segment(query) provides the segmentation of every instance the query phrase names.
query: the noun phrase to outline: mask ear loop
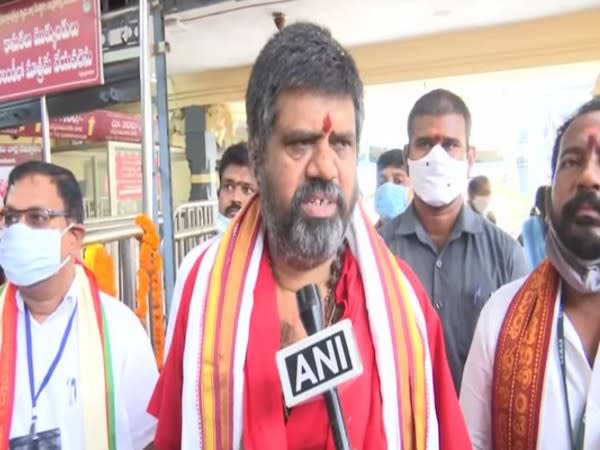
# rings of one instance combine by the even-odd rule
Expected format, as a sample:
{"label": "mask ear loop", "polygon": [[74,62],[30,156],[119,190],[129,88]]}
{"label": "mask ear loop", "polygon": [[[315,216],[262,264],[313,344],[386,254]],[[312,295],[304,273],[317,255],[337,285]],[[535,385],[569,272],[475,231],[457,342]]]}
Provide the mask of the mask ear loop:
{"label": "mask ear loop", "polygon": [[75,224],[74,223],[70,223],[64,230],[62,230],[61,234],[61,238],[69,231],[73,228]]}
{"label": "mask ear loop", "polygon": [[[61,233],[61,241],[62,243],[62,239],[68,231],[69,232],[76,224],[74,223],[70,223]],[[72,255],[70,253],[60,264],[59,271],[72,259]]]}

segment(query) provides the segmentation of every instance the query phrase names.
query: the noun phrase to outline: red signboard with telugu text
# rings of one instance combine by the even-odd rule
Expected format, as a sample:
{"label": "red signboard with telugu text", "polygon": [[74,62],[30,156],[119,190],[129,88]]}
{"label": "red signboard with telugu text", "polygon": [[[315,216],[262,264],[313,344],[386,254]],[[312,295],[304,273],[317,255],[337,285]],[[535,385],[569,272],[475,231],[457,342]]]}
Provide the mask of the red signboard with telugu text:
{"label": "red signboard with telugu text", "polygon": [[100,13],[98,0],[15,0],[0,4],[0,103],[12,100],[35,97],[57,92],[102,84],[103,80],[102,51],[100,33]]}
{"label": "red signboard with telugu text", "polygon": [[[76,140],[90,142],[103,142],[112,141],[136,143],[141,142],[141,117],[136,114],[128,114],[104,110],[97,111],[54,119],[50,120],[50,138],[55,139]],[[0,133],[17,137],[41,137],[41,125],[37,123],[14,128],[0,130]]]}

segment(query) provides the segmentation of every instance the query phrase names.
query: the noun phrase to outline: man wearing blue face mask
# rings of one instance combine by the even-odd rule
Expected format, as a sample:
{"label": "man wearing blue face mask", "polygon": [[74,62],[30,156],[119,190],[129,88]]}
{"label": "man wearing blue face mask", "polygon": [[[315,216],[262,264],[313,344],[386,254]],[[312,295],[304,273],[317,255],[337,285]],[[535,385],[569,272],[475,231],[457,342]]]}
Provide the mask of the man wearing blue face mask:
{"label": "man wearing blue face mask", "polygon": [[475,160],[475,149],[469,146],[471,120],[469,110],[462,99],[449,91],[439,89],[427,93],[418,100],[409,114],[408,125],[409,146],[407,156],[408,173],[415,195],[412,204],[403,214],[384,225],[381,234],[393,253],[408,261],[422,281],[443,322],[448,357],[457,391],[460,386],[464,366],[480,311],[490,294],[503,285],[526,274],[528,270],[522,250],[515,240],[465,205],[464,197],[469,170]]}
{"label": "man wearing blue face mask", "polygon": [[0,389],[3,393],[0,403],[0,449],[42,448],[68,450],[138,450],[152,446],[156,422],[145,410],[158,375],[149,339],[137,318],[125,305],[99,291],[94,275],[79,262],[84,234],[82,193],[73,174],[61,166],[31,160],[14,168],[9,177],[9,185],[4,208],[1,213],[0,262],[9,283],[0,295],[1,326],[0,333]]}
{"label": "man wearing blue face mask", "polygon": [[404,212],[410,203],[410,183],[406,169],[403,151],[399,149],[392,149],[381,154],[377,162],[377,187],[374,198],[376,211],[379,216],[379,221],[375,228],[380,228],[385,223]]}

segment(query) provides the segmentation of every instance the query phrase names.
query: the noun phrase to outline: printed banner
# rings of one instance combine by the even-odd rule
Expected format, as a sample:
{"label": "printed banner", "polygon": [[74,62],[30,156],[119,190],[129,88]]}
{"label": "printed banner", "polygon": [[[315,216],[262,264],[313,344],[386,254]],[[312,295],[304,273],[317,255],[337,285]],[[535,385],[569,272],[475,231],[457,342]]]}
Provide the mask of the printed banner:
{"label": "printed banner", "polygon": [[98,0],[15,0],[0,4],[0,103],[13,100],[35,97],[57,92],[103,84],[103,71],[100,32],[100,9]]}
{"label": "printed banner", "polygon": [[[139,115],[133,115],[103,110],[94,111],[92,112],[50,120],[50,138],[55,139],[64,139],[95,142],[106,142],[111,141],[137,143],[141,142],[141,119]],[[37,123],[14,128],[0,130],[0,134],[22,137],[41,137],[41,124]]]}
{"label": "printed banner", "polygon": [[132,200],[141,202],[143,189],[142,170],[142,164],[141,151],[129,151],[126,149],[121,149],[117,148],[115,152],[116,180],[116,193],[118,201],[127,201]]}

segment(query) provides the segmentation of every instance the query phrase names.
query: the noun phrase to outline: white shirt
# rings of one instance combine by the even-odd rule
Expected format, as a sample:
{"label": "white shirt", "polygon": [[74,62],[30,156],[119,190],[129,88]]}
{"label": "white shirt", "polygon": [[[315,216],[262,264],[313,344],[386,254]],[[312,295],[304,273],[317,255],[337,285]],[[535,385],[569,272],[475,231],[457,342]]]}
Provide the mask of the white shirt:
{"label": "white shirt", "polygon": [[[466,363],[461,387],[460,400],[474,447],[479,450],[487,450],[492,448],[492,427],[491,420],[493,367],[497,342],[503,321],[512,300],[524,282],[524,277],[501,288],[493,295],[483,309],[476,328],[473,341]],[[564,315],[565,350],[568,399],[571,410],[572,422],[571,426],[575,433],[580,424],[585,402],[587,397],[586,421],[584,443],[584,450],[600,450],[600,351],[596,352],[594,369],[590,368],[580,339],[570,320]],[[560,293],[559,289],[554,315],[554,324],[550,341],[549,358],[547,362],[545,386],[542,400],[539,434],[537,450],[571,450],[568,421],[559,356],[556,331]]]}
{"label": "white shirt", "polygon": [[212,243],[224,236],[220,231],[217,235],[195,247],[185,256],[180,265],[177,274],[176,281],[169,307],[166,330],[164,354],[166,360],[173,338],[177,317],[178,316],[185,283],[194,265],[207,247]]}
{"label": "white shirt", "polygon": [[[111,297],[101,293],[101,300],[104,305],[111,342],[112,361],[114,374],[117,450],[141,450],[154,440],[156,420],[146,412],[147,407],[158,377],[156,364],[148,336],[137,318],[128,307]],[[79,328],[78,323],[78,309],[63,354],[48,384],[38,398],[36,430],[40,432],[60,427],[62,450],[84,450],[83,406],[78,388],[80,378],[86,374],[80,373],[78,339]],[[79,290],[75,280],[64,300],[55,311],[41,324],[31,318],[32,351],[36,392],[57,353],[69,319],[77,302]],[[17,295],[18,312],[17,359],[14,409],[10,437],[12,438],[29,434],[32,416],[32,406],[29,382],[23,300]]]}

